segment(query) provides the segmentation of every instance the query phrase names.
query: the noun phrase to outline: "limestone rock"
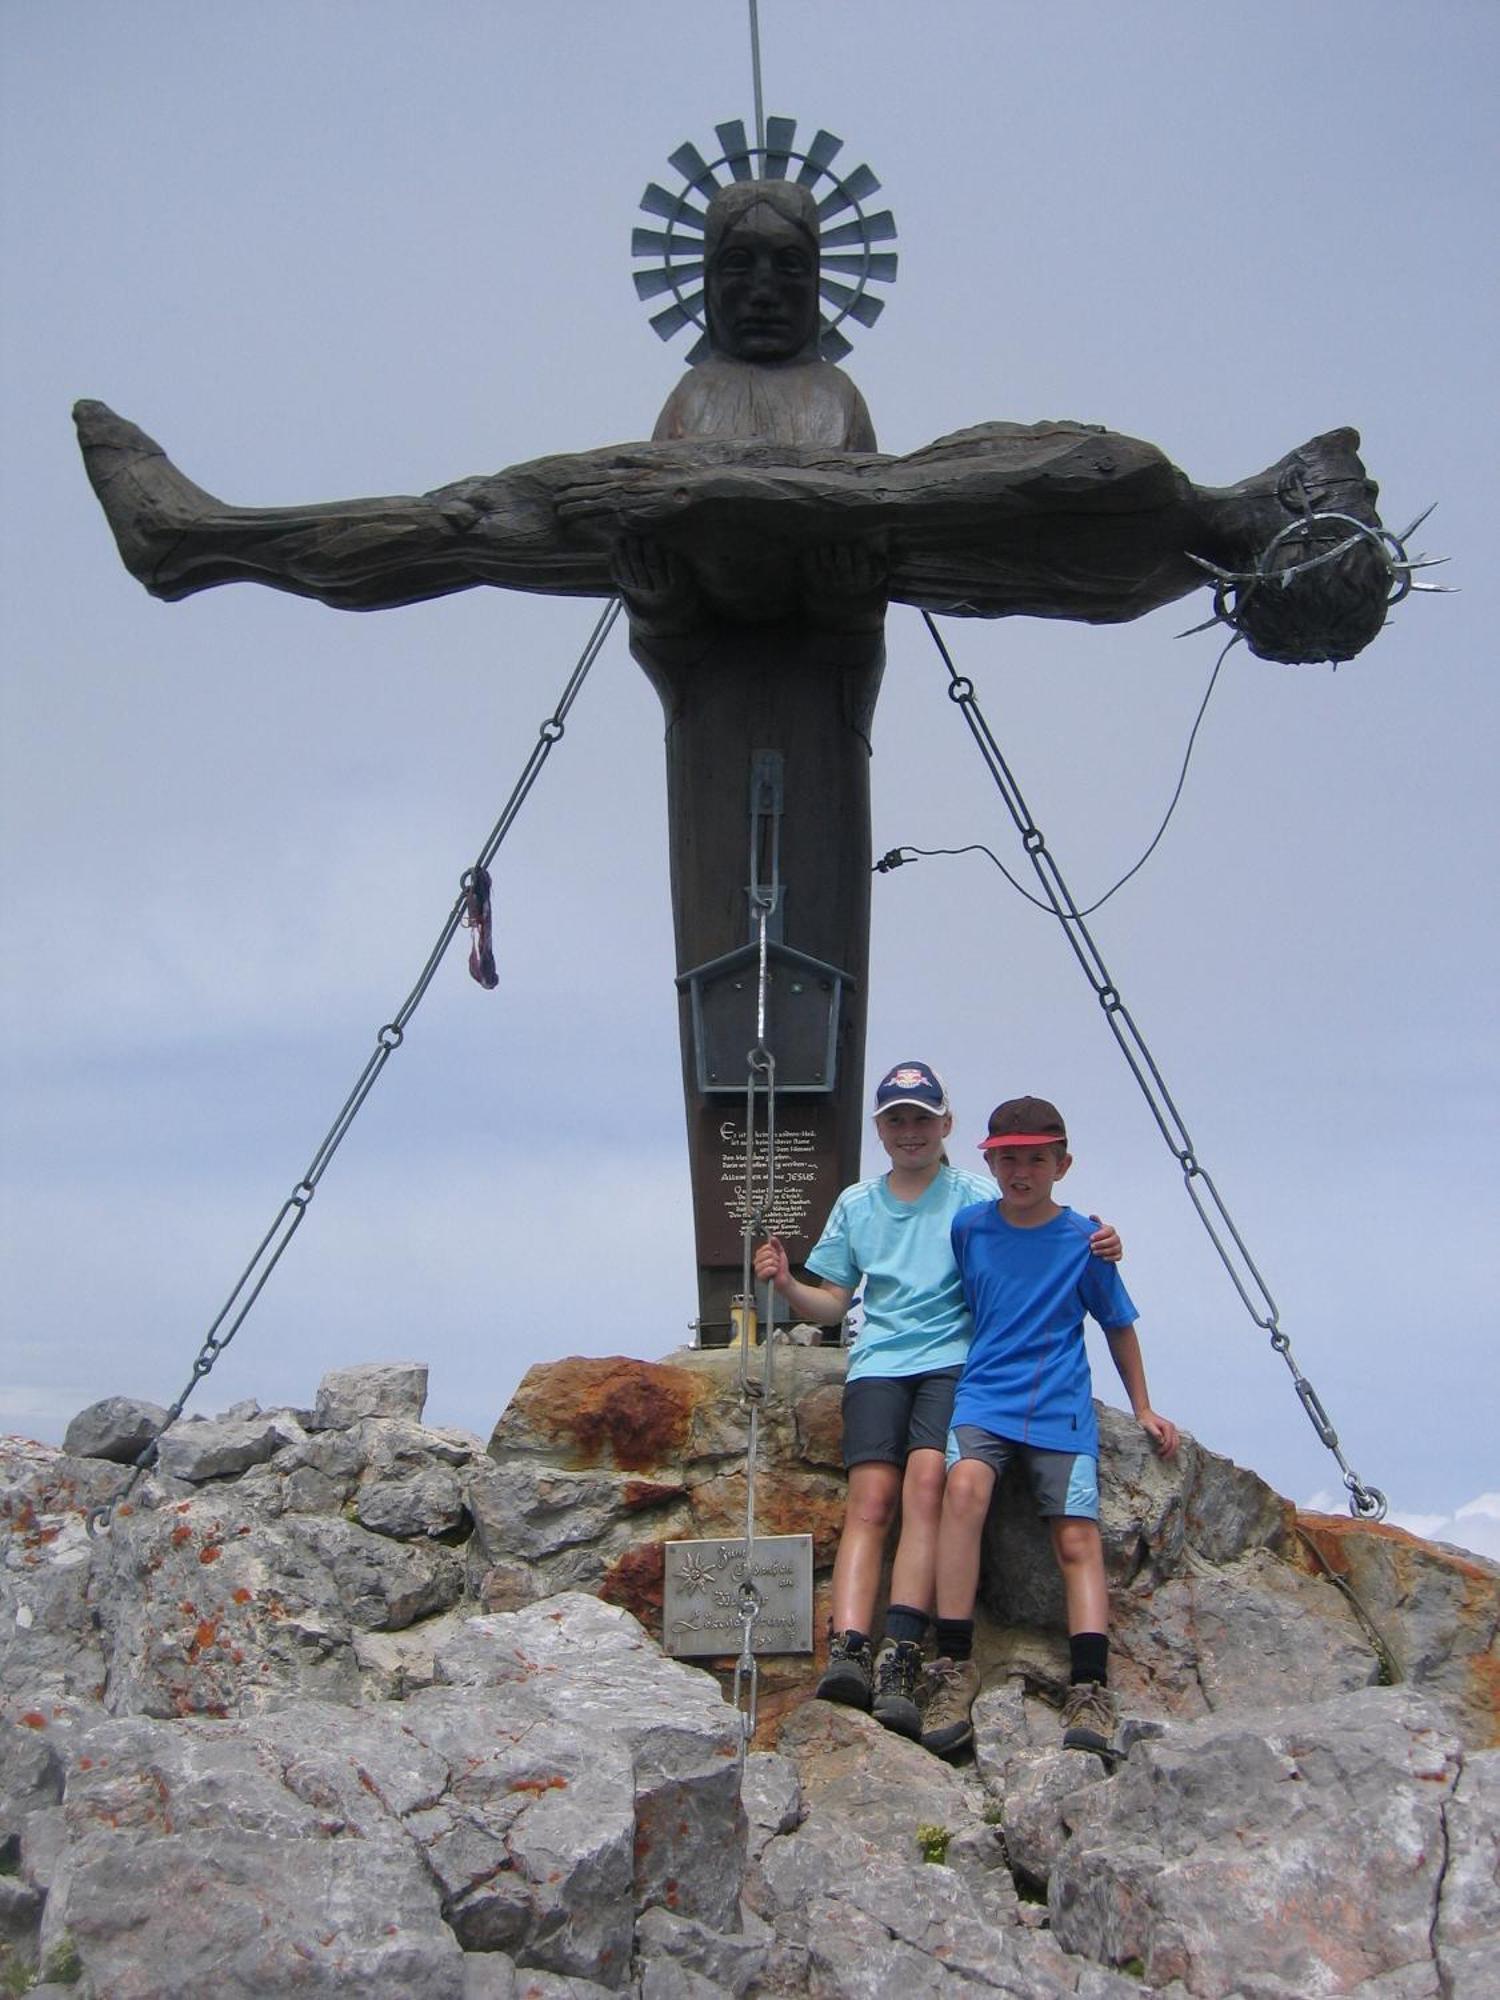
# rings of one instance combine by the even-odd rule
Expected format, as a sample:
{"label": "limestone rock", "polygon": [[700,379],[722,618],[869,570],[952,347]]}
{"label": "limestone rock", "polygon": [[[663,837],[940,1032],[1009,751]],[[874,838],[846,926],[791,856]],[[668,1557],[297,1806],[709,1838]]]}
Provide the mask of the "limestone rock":
{"label": "limestone rock", "polygon": [[1435,1935],[1437,1963],[1447,1994],[1473,1997],[1500,1992],[1500,1750],[1469,1756],[1444,1812],[1447,1849]]}
{"label": "limestone rock", "polygon": [[[984,1994],[1112,2000],[1127,1993],[1472,2000],[1500,1989],[1499,1570],[1390,1529],[1295,1514],[1259,1480],[1192,1441],[1166,1466],[1125,1416],[1103,1412],[1104,1485],[1122,1723],[1116,1764],[1059,1747],[1067,1642],[1045,1528],[1003,1491],[987,1534],[973,1761],[950,1768],[860,1715],[806,1699],[815,1660],[762,1659],[759,1747],[745,1756],[720,1672],[664,1659],[657,1644],[665,1536],[737,1541],[744,1528],[747,1415],[734,1354],[685,1354],[666,1362],[576,1361],[534,1370],[490,1442],[420,1423],[420,1370],[339,1371],[314,1412],[234,1410],[178,1427],[179,1445],[92,1539],[87,1519],[122,1492],[125,1467],[10,1440],[0,1451],[0,1984],[17,1988],[40,1961],[46,1988],[84,2000],[136,1993],[390,1993],[537,2000]],[[839,1351],[777,1345],[778,1396],[761,1421],[758,1527],[813,1534],[816,1631],[842,1515]]]}
{"label": "limestone rock", "polygon": [[1379,1631],[1401,1679],[1440,1694],[1469,1742],[1500,1748],[1500,1623],[1495,1610],[1500,1597],[1500,1564],[1423,1540],[1393,1526],[1304,1512],[1296,1517],[1300,1534],[1291,1551],[1315,1576],[1330,1571],[1351,1593],[1361,1612]]}
{"label": "limestone rock", "polygon": [[257,1415],[251,1418],[233,1418],[181,1420],[160,1438],[157,1460],[164,1475],[194,1484],[236,1476],[269,1460],[281,1447],[301,1437],[301,1427],[285,1417]]}
{"label": "limestone rock", "polygon": [[81,1410],[70,1422],[64,1436],[63,1451],[70,1456],[96,1458],[123,1464],[133,1464],[143,1449],[158,1435],[168,1416],[164,1407],[136,1398],[115,1396],[102,1399]]}
{"label": "limestone rock", "polygon": [[471,1620],[437,1658],[439,1677],[451,1685],[504,1688],[509,1699],[589,1734],[625,1744],[631,1760],[635,1794],[635,1889],[641,1907],[657,1903],[723,1931],[735,1921],[744,1863],[746,1821],[738,1799],[739,1725],[712,1678],[664,1658],[629,1615],[583,1594],[552,1599],[515,1614]]}
{"label": "limestone rock", "polygon": [[349,1427],[368,1417],[406,1418],[420,1423],[428,1388],[428,1369],[425,1363],[365,1364],[328,1372],[320,1381],[317,1392],[312,1427],[323,1430]]}
{"label": "limestone rock", "polygon": [[1139,1746],[1115,1780],[1074,1797],[1071,1839],[1051,1876],[1049,1898],[1054,1934],[1064,1948],[1116,1967],[1138,1960],[1153,1987],[1179,1980],[1192,1995],[1215,1996],[1237,1991],[1296,1994],[1352,1992],[1366,1982],[1427,1965],[1446,1856],[1443,1815],[1457,1783],[1462,1747],[1444,1727],[1440,1705],[1402,1690],[1372,1689],[1257,1717],[1214,1718],[1173,1728],[1160,1740]]}

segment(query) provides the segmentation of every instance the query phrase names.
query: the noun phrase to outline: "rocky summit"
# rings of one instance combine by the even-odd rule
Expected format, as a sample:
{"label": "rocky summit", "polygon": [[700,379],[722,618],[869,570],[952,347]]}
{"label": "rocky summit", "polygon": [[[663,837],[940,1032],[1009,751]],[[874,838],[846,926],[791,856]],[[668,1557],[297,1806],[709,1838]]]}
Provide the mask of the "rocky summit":
{"label": "rocky summit", "polygon": [[[78,1414],[61,1450],[14,1438],[0,1444],[0,1991],[102,2000],[249,2000],[337,1994],[427,2000],[749,1996],[1168,1996],[1484,2000],[1500,1992],[1500,1568],[1384,1526],[1298,1512],[1257,1478],[1190,1439],[1166,1466],[1124,1416],[1102,1410],[1104,1533],[1115,1610],[1112,1674],[1124,1717],[1113,1759],[1062,1749],[1058,1717],[1067,1657],[1059,1587],[1043,1529],[1019,1494],[1001,1487],[986,1535],[972,1755],[949,1766],[861,1714],[807,1699],[817,1665],[804,1654],[761,1659],[755,1740],[746,1747],[730,1658],[686,1663],[661,1651],[665,1543],[742,1537],[751,1413],[735,1354],[691,1351],[663,1361],[573,1360],[533,1368],[490,1439],[422,1423],[427,1370],[409,1362],[337,1371],[300,1411],[246,1405],[177,1424],[125,1501],[130,1465],[164,1413],[123,1395]],[[810,1534],[819,1646],[842,1507],[839,1351],[777,1345],[772,1395],[756,1406],[756,1534]]]}

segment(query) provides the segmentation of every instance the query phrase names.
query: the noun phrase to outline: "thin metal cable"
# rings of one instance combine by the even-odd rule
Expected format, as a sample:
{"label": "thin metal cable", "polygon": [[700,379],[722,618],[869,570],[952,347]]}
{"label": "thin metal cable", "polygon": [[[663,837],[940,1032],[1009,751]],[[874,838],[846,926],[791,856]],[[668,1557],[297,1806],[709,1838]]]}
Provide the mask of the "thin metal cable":
{"label": "thin metal cable", "polygon": [[[127,1502],[157,1454],[158,1441],[180,1415],[195,1387],[209,1372],[242,1325],[300,1225],[322,1177],[391,1055],[402,1045],[405,1030],[430,985],[448,947],[462,923],[476,869],[468,869],[463,876],[460,892],[417,980],[394,1017],[379,1030],[376,1045],[300,1180],[296,1183],[210,1327],[192,1367],[191,1376],[156,1433],[138,1455],[126,1486],[110,1503],[93,1510],[86,1519],[90,1533],[107,1524],[114,1509]],[[537,739],[474,868],[488,868],[556,743],[565,733],[566,719],[622,608],[618,598],[606,605],[551,714],[540,726]]]}
{"label": "thin metal cable", "polygon": [[1296,1393],[1319,1438],[1339,1464],[1352,1513],[1361,1518],[1383,1520],[1388,1507],[1384,1493],[1364,1484],[1346,1462],[1337,1434],[1313,1386],[1297,1365],[1289,1338],[1279,1325],[1279,1310],[1213,1180],[1196,1156],[1196,1149],[1152,1053],[1128,1011],[1060,871],[977,702],[972,680],[959,674],[930,613],[921,613],[949,675],[949,697],[958,707],[1015,824],[1047,900],[1100,1003],[1109,1026],[1163,1136],[1182,1169],[1186,1189],[1205,1230],[1250,1316],[1269,1336],[1272,1349],[1280,1354],[1291,1372]]}
{"label": "thin metal cable", "polygon": [[[1077,913],[1083,918],[1093,914],[1114,896],[1145,864],[1159,844],[1181,798],[1198,733],[1227,654],[1243,635],[1234,633],[1216,661],[1190,731],[1175,788],[1157,831],[1137,861],[1104,893]],[[1051,915],[1052,904],[1032,894],[985,843],[976,842],[953,848],[925,849],[904,842],[887,852],[873,866],[872,872],[887,873],[915,858],[951,857],[973,852],[985,854],[1010,885],[1025,901]]]}

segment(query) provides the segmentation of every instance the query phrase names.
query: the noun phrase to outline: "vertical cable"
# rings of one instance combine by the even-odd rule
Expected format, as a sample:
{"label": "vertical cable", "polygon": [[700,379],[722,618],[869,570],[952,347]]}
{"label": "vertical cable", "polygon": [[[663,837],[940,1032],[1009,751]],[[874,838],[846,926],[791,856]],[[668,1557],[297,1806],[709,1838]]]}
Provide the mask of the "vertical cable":
{"label": "vertical cable", "polygon": [[757,177],[763,177],[766,140],[763,102],[758,7],[757,0],[748,0],[751,48],[754,118],[758,164]]}

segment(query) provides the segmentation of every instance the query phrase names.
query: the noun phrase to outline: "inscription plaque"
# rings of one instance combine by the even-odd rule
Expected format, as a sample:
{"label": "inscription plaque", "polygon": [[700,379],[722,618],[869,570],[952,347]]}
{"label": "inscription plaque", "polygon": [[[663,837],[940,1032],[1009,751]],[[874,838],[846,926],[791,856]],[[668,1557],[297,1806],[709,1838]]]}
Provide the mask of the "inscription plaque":
{"label": "inscription plaque", "polygon": [[812,1653],[812,1536],[805,1534],[754,1538],[752,1563],[747,1567],[745,1538],[666,1542],[662,1644],[674,1656],[739,1654],[743,1636],[739,1590],[749,1574],[763,1601],[751,1635],[754,1655]]}
{"label": "inscription plaque", "polygon": [[[834,1126],[837,1115],[830,1099],[778,1103],[775,1189],[767,1222],[783,1240],[795,1264],[813,1247],[840,1188]],[[743,1109],[729,1112],[706,1105],[697,1122],[699,1145],[695,1200],[697,1236],[703,1261],[740,1268],[745,1186],[745,1121]],[[757,1192],[765,1185],[765,1135],[758,1131],[753,1175]]]}

